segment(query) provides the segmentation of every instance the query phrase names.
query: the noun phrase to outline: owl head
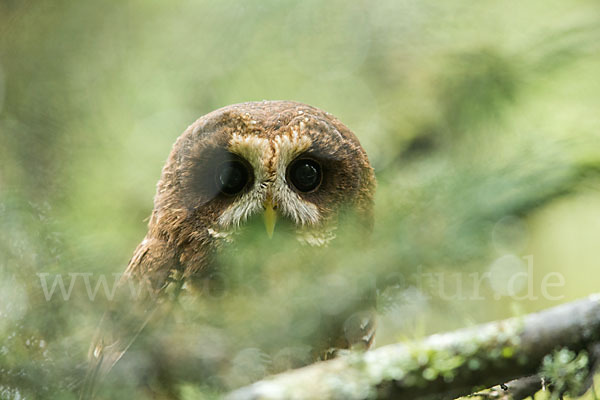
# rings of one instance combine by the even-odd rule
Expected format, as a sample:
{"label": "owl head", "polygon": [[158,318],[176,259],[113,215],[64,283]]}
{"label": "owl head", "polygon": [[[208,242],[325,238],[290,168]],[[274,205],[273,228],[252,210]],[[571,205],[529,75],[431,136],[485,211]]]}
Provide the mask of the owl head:
{"label": "owl head", "polygon": [[[293,224],[298,239],[310,245],[324,245],[334,237],[334,231],[343,210],[349,210],[356,214],[361,222],[361,229],[369,230],[372,224],[372,207],[375,179],[366,153],[353,133],[331,114],[301,103],[286,101],[265,101],[231,105],[207,114],[196,121],[179,137],[174,145],[158,182],[153,211],[144,247],[156,246],[176,264],[193,273],[202,270],[219,243],[232,239],[241,226],[252,216],[262,214],[265,222],[267,234],[272,235],[278,219],[286,219]],[[149,254],[150,259],[166,258]]]}

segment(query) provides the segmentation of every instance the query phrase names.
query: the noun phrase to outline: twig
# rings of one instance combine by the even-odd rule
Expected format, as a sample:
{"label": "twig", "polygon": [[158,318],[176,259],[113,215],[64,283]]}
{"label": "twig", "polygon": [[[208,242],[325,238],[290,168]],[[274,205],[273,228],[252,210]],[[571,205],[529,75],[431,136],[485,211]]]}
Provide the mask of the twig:
{"label": "twig", "polygon": [[537,375],[533,375],[509,381],[505,385],[504,383],[493,387],[488,391],[475,393],[471,396],[483,399],[508,400],[521,400],[534,395],[537,392],[542,389],[543,378]]}

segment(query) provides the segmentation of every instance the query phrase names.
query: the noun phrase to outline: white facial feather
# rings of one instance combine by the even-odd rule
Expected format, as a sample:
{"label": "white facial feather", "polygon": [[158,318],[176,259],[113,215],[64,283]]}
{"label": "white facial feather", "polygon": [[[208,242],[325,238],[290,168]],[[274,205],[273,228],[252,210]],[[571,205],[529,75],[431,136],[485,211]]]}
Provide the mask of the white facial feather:
{"label": "white facial feather", "polygon": [[225,230],[236,228],[252,215],[264,211],[263,203],[271,196],[281,214],[290,218],[299,226],[309,226],[318,223],[320,216],[317,206],[304,200],[287,185],[286,178],[286,172],[288,164],[311,146],[311,139],[302,134],[305,125],[301,123],[298,127],[292,128],[288,134],[275,137],[273,141],[252,135],[244,136],[235,133],[229,144],[229,151],[245,159],[253,169],[255,181],[252,188],[238,199],[223,212],[218,220],[220,227]]}
{"label": "white facial feather", "polygon": [[319,212],[316,206],[309,202],[305,201],[295,192],[289,187],[286,181],[286,174],[287,166],[299,155],[307,150],[311,144],[311,140],[306,136],[299,134],[298,130],[302,131],[305,125],[301,123],[297,130],[293,128],[288,135],[278,136],[274,139],[276,174],[276,179],[273,183],[273,197],[284,215],[291,218],[295,223],[303,226],[315,224],[319,221]]}
{"label": "white facial feather", "polygon": [[250,164],[253,170],[255,179],[253,187],[249,191],[245,193],[222,213],[218,220],[219,225],[225,229],[236,228],[249,217],[263,209],[263,203],[267,193],[267,186],[265,183],[270,180],[268,165],[264,161],[271,158],[273,151],[268,140],[255,136],[242,136],[234,133],[229,145],[229,150],[243,158]]}

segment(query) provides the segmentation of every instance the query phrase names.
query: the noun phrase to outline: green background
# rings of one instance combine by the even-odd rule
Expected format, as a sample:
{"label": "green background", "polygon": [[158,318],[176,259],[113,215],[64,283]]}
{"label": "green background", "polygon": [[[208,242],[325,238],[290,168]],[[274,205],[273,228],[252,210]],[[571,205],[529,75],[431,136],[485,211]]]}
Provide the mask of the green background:
{"label": "green background", "polygon": [[[156,183],[172,143],[186,127],[203,114],[231,103],[269,99],[289,99],[307,103],[333,113],[356,133],[368,153],[379,180],[373,250],[364,258],[348,257],[348,274],[359,279],[365,271],[388,284],[381,287],[378,345],[532,311],[588,295],[598,290],[600,219],[600,7],[595,0],[469,1],[157,1],[1,1],[0,6],[0,307],[0,369],[0,397],[73,398],[80,378],[77,372],[101,311],[82,295],[71,301],[43,299],[38,274],[120,273],[145,232]],[[204,385],[184,384],[181,391],[191,398],[203,391]],[[296,272],[297,290],[310,290],[312,279]],[[273,249],[272,243],[252,243],[237,254],[239,262],[255,245]],[[233,299],[224,304],[222,312],[236,311],[243,300]],[[245,330],[233,312],[233,329]],[[444,278],[444,293],[439,291],[439,276]],[[256,299],[257,316],[265,302]],[[548,280],[559,284],[541,291]]]}

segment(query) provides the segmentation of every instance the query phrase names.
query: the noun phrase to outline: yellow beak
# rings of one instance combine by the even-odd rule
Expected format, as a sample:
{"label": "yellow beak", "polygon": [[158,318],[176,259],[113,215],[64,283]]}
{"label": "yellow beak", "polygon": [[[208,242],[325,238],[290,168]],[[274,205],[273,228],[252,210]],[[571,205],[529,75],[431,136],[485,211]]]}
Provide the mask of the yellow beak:
{"label": "yellow beak", "polygon": [[272,238],[277,219],[277,212],[275,211],[275,207],[272,200],[267,200],[264,204],[265,210],[263,215],[264,219],[265,227],[269,238]]}

